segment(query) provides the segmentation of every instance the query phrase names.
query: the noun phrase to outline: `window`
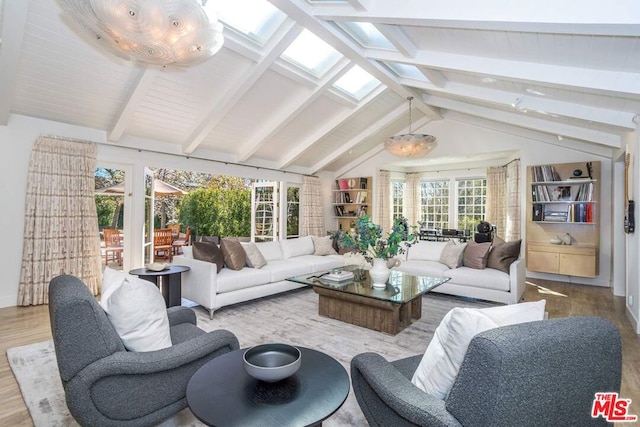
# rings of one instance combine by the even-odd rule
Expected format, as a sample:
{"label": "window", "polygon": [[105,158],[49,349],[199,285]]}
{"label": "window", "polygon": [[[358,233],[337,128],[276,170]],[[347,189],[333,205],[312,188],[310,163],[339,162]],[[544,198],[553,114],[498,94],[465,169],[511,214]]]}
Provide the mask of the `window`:
{"label": "window", "polygon": [[299,237],[299,226],[300,204],[300,187],[289,183],[286,192],[287,199],[286,202],[287,209],[286,214],[286,230],[285,239]]}
{"label": "window", "polygon": [[380,82],[356,64],[339,79],[334,84],[333,86],[342,92],[353,97],[354,98],[359,101],[374,90],[380,83]]}
{"label": "window", "polygon": [[235,0],[231,1],[216,2],[214,7],[219,14],[220,20],[226,25],[256,43],[262,45],[271,37],[286,18],[286,15],[266,0]]}
{"label": "window", "polygon": [[359,43],[362,47],[367,48],[395,50],[394,45],[372,24],[368,22],[336,22],[336,25],[339,27]]}
{"label": "window", "polygon": [[309,72],[317,77],[321,77],[343,57],[338,51],[311,32],[305,28],[301,33],[282,54],[283,58]]}
{"label": "window", "polygon": [[450,228],[449,223],[450,203],[449,198],[450,180],[443,181],[423,181],[420,185],[420,221],[426,223],[428,228]]}
{"label": "window", "polygon": [[392,221],[395,221],[396,218],[404,217],[404,205],[403,201],[406,184],[405,182],[397,181],[393,181],[391,185],[392,185]]}
{"label": "window", "polygon": [[480,178],[475,179],[460,179],[456,180],[457,188],[457,229],[461,229],[474,231],[477,224],[485,219],[486,191],[486,179]]}

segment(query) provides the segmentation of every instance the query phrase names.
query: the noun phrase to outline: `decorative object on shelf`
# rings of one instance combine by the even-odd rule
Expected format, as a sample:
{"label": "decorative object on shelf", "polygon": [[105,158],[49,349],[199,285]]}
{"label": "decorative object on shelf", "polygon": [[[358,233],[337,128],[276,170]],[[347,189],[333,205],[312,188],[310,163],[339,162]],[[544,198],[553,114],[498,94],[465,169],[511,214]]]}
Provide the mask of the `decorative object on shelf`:
{"label": "decorative object on shelf", "polygon": [[66,13],[65,20],[73,27],[81,31],[83,35],[88,36],[90,42],[124,59],[165,66],[170,64],[181,65],[189,65],[206,59],[214,55],[222,46],[224,41],[222,24],[217,20],[217,15],[211,8],[213,1],[207,6],[207,0],[121,0],[116,2],[112,0],[58,0]]}
{"label": "decorative object on shelf", "polygon": [[569,233],[566,233],[562,240],[564,245],[571,245],[571,237]]}
{"label": "decorative object on shelf", "polygon": [[582,171],[581,169],[575,169],[572,174],[573,177],[581,177],[583,172]]}
{"label": "decorative object on shelf", "polygon": [[387,259],[381,258],[374,258],[373,261],[373,267],[369,270],[369,274],[371,278],[373,288],[382,289],[386,288],[386,284],[391,272],[390,271],[387,265]]}
{"label": "decorative object on shelf", "polygon": [[425,134],[412,134],[411,125],[412,125],[411,114],[411,110],[413,97],[406,98],[409,102],[409,133],[407,134],[393,136],[388,138],[384,144],[385,149],[395,156],[413,158],[424,157],[437,146],[437,141],[434,136]]}
{"label": "decorative object on shelf", "polygon": [[563,239],[562,239],[557,235],[554,236],[554,237],[550,239],[550,243],[552,244],[559,245],[563,244]]}

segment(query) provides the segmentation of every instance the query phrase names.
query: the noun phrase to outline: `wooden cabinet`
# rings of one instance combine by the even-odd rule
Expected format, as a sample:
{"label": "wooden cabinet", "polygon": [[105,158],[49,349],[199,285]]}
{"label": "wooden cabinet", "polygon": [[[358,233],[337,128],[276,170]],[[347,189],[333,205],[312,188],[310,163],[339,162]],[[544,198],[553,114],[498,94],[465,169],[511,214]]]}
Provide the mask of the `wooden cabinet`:
{"label": "wooden cabinet", "polygon": [[354,177],[352,178],[340,178],[335,181],[335,188],[333,191],[333,199],[334,217],[338,222],[338,229],[347,231],[352,228],[357,218],[366,214],[371,215],[370,209],[372,177]]}
{"label": "wooden cabinet", "polygon": [[582,277],[595,277],[597,274],[597,248],[589,246],[559,245],[536,243],[529,243],[527,247],[527,270],[534,271]]}
{"label": "wooden cabinet", "polygon": [[[585,162],[542,165],[528,167],[527,186],[529,193],[527,197],[527,270],[535,272],[541,272],[583,277],[594,277],[598,275],[599,213],[599,188],[600,162]],[[550,244],[556,236],[564,240],[568,232],[571,244]]]}

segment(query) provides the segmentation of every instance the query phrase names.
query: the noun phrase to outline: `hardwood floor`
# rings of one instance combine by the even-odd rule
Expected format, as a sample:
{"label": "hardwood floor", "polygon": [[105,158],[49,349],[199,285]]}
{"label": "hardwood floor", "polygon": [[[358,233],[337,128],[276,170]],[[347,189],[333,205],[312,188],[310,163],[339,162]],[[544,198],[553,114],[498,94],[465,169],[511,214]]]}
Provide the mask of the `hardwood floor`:
{"label": "hardwood floor", "polygon": [[[550,318],[559,317],[589,315],[601,316],[613,322],[620,330],[623,342],[623,372],[621,397],[632,399],[630,410],[632,414],[640,415],[640,337],[636,335],[626,315],[624,298],[612,296],[610,289],[597,287],[577,285],[542,280],[528,279],[528,285],[524,297],[526,301],[547,299],[546,307]],[[6,357],[6,349],[13,347],[42,341],[51,337],[48,315],[48,306],[12,307],[0,309],[0,350],[3,355],[0,359],[0,426],[33,426],[27,409],[21,397],[19,388],[14,378]]]}

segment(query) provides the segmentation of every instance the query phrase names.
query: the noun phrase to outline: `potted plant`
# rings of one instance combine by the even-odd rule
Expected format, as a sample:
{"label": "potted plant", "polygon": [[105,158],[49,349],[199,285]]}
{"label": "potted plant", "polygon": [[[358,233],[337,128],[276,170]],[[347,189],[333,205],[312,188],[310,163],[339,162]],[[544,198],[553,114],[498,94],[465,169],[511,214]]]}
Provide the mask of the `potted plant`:
{"label": "potted plant", "polygon": [[389,259],[405,252],[405,247],[416,241],[417,239],[415,232],[410,234],[408,232],[405,218],[397,218],[395,221],[391,231],[386,238],[382,237],[382,229],[380,225],[373,223],[368,215],[363,215],[357,219],[354,227],[350,233],[343,233],[342,236],[345,246],[350,247],[361,253],[366,257],[372,260],[373,267],[369,271],[374,287],[381,288],[386,287],[386,282],[390,274],[387,263]]}

